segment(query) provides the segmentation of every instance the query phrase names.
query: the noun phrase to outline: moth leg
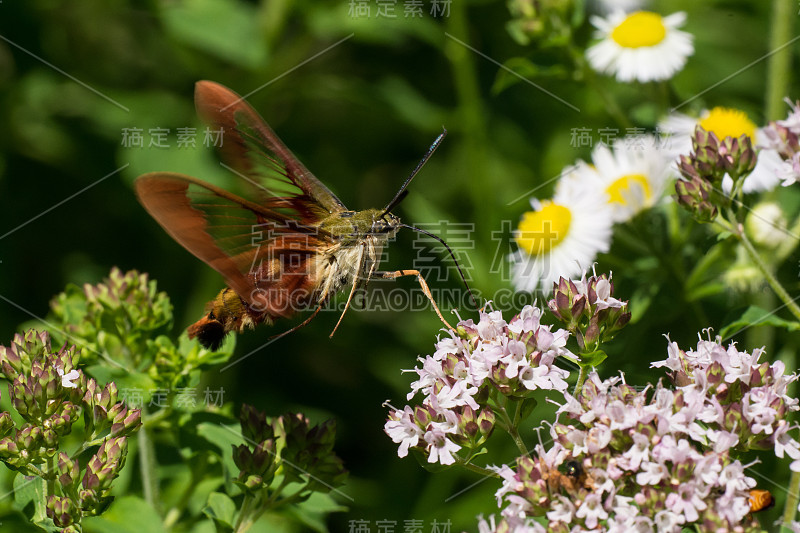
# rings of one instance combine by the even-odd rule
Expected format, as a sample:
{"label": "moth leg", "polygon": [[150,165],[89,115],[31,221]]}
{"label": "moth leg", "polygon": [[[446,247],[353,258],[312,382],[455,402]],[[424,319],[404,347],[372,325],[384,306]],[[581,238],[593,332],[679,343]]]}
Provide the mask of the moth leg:
{"label": "moth leg", "polygon": [[[329,337],[332,338],[342,321],[359,286],[360,279],[359,276],[363,270],[364,262],[366,257],[365,248],[366,245],[362,245],[361,251],[359,255],[359,266],[357,271],[353,277],[352,287],[347,300],[345,307]],[[367,281],[371,277],[375,268],[375,264],[374,261],[367,275]]]}
{"label": "moth leg", "polygon": [[375,275],[384,279],[395,279],[399,277],[410,276],[416,276],[424,294],[428,298],[432,305],[434,310],[438,317],[447,328],[453,331],[456,331],[446,320],[439,309],[430,291],[429,287],[419,271],[406,269],[407,270],[399,270],[391,272],[385,272],[383,271],[375,272]]}
{"label": "moth leg", "polygon": [[268,339],[268,341],[274,341],[279,339],[303,327],[309,323],[315,318],[322,308],[325,302],[328,295],[328,290],[320,297],[318,305],[312,314],[301,323],[295,326],[290,329],[279,334],[273,336]]}

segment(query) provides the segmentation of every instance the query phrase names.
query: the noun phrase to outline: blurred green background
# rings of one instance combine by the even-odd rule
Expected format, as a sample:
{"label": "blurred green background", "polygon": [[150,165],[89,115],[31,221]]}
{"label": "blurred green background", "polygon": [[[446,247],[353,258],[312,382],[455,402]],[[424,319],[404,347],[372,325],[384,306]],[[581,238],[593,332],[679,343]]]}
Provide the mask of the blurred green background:
{"label": "blurred green background", "polygon": [[[394,18],[378,15],[379,3],[369,1],[371,16],[355,15],[349,1],[221,0],[123,1],[3,0],[0,6],[0,343],[6,343],[22,322],[47,315],[49,300],[69,283],[98,283],[113,266],[149,272],[176,305],[176,333],[201,316],[204,304],[223,286],[222,278],[171,240],[137,203],[130,184],[139,173],[168,169],[210,180],[225,173],[203,142],[192,99],[194,81],[216,80],[248,98],[297,156],[353,210],[385,205],[444,125],[450,135],[411,186],[409,196],[395,211],[405,222],[423,225],[444,221],[474,224],[473,242],[453,242],[473,286],[485,299],[510,286],[503,258],[510,250],[510,231],[528,206],[529,193],[559,175],[564,166],[589,155],[591,148],[571,146],[572,129],[616,127],[597,92],[568,71],[533,78],[534,82],[580,109],[578,113],[527,82],[511,84],[496,64],[468,49],[459,40],[500,63],[522,57],[551,68],[566,62],[560,50],[518,45],[505,29],[511,17],[506,2],[454,0],[445,14],[431,15],[431,1],[422,0],[422,17],[404,17],[405,1],[396,2]],[[349,520],[396,521],[399,532],[406,520],[452,522],[451,531],[475,530],[475,515],[498,512],[493,495],[499,483],[455,470],[433,475],[409,458],[398,460],[395,445],[383,433],[386,399],[401,408],[411,379],[399,371],[414,367],[416,356],[431,353],[441,324],[431,311],[351,311],[332,340],[327,338],[339,315],[325,312],[307,327],[259,351],[225,372],[211,372],[206,380],[211,388],[225,387],[225,401],[248,402],[270,414],[299,409],[316,420],[333,417],[338,421],[337,451],[350,471],[348,511],[331,517],[331,529],[346,532]],[[616,245],[611,254],[600,259],[598,272],[613,266],[619,297],[634,298],[636,322],[609,347],[611,357],[601,372],[606,376],[622,368],[636,384],[652,378],[648,362],[665,357],[664,333],[689,348],[701,327],[725,325],[725,317],[746,303],[746,297],[725,289],[692,303],[676,289],[674,276],[651,258],[632,267],[629,250]],[[696,53],[672,84],[673,104],[707,89],[767,53],[771,3],[760,0],[690,2],[653,2],[650,7],[664,15],[684,8],[689,14],[685,30],[695,35]],[[761,61],[704,94],[682,110],[724,105],[743,108],[757,124],[763,125],[766,62]],[[607,78],[599,79],[637,126],[652,128],[658,117],[658,87],[622,86]],[[386,255],[384,268],[409,268],[418,256],[416,235],[403,231]],[[263,327],[239,338],[235,359],[260,347],[273,332]],[[695,248],[682,251],[688,264],[701,258],[715,240],[699,230]],[[435,290],[461,287],[450,262],[439,250],[448,279],[428,279]],[[515,451],[509,439],[486,460],[491,464],[512,460]],[[178,128],[197,128],[196,148],[178,147]],[[124,129],[142,128],[145,147],[123,146]],[[641,231],[658,235],[663,229],[657,216],[636,221]],[[169,128],[164,148],[150,146],[152,128]],[[523,295],[501,307],[508,318],[534,296]],[[795,351],[796,339],[766,336],[787,353]],[[553,410],[543,402],[524,438],[536,442],[531,426]],[[575,36],[584,48],[593,30],[584,22]],[[412,278],[387,287],[417,289]],[[537,189],[536,196],[546,198],[553,183]],[[796,260],[784,273],[796,281]],[[279,322],[275,333],[297,322]],[[474,316],[472,309],[461,307],[462,317]]]}

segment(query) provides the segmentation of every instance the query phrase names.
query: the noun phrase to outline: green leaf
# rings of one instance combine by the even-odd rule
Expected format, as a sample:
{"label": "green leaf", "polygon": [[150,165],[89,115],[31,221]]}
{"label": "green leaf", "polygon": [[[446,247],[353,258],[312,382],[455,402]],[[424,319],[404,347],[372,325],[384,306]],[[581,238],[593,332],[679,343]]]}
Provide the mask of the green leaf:
{"label": "green leaf", "polygon": [[800,329],[800,323],[793,321],[788,321],[776,316],[773,312],[765,310],[756,306],[749,306],[739,318],[722,328],[720,334],[724,340],[744,329],[749,327],[764,326],[765,325],[784,328],[788,331],[796,331]]}
{"label": "green leaf", "polygon": [[520,420],[524,420],[533,413],[538,404],[535,398],[525,398],[521,400],[522,404],[520,411]]}
{"label": "green leaf", "polygon": [[18,473],[13,482],[14,488],[14,507],[22,511],[33,523],[46,530],[54,532],[59,530],[54,524],[51,519],[47,517],[46,510],[46,483],[44,479],[37,477],[28,477]]}
{"label": "green leaf", "polygon": [[180,443],[182,453],[186,456],[206,450],[212,452],[221,458],[227,488],[232,488],[231,481],[240,473],[233,460],[232,447],[240,445],[244,442],[238,422],[234,422],[231,418],[217,414],[201,412],[196,412],[182,418],[180,424]]}
{"label": "green leaf", "polygon": [[607,354],[601,350],[597,350],[589,353],[579,355],[579,364],[582,366],[586,366],[597,367],[607,358]]}
{"label": "green leaf", "polygon": [[570,23],[573,28],[577,28],[582,25],[586,18],[587,9],[586,8],[586,0],[575,0],[572,9],[572,15],[570,18]]}
{"label": "green leaf", "polygon": [[203,509],[204,514],[214,521],[218,532],[223,532],[232,531],[237,507],[233,500],[225,494],[218,492],[213,492],[209,495],[206,506]]}
{"label": "green leaf", "polygon": [[220,476],[213,474],[217,471],[216,464],[213,472],[206,472],[205,476],[211,476],[196,482],[194,489],[187,505],[187,510],[193,515],[198,515],[206,505],[209,495],[224,486],[224,479]]}
{"label": "green leaf", "polygon": [[123,496],[116,499],[109,509],[100,517],[84,518],[85,530],[95,533],[138,533],[142,532],[153,533],[166,533],[159,515],[150,505],[141,498],[136,496]]}
{"label": "green leaf", "polygon": [[475,452],[471,455],[469,460],[470,462],[476,458],[482,455],[488,454],[488,449],[484,446],[479,450]]}
{"label": "green leaf", "polygon": [[163,21],[168,31],[178,39],[201,50],[215,55],[234,64],[253,69],[263,65],[268,57],[264,38],[260,30],[260,20],[257,9],[252,5],[244,2],[232,0],[186,0],[181,2],[168,3],[163,6]]}
{"label": "green leaf", "polygon": [[227,362],[232,355],[236,344],[236,335],[228,335],[218,350],[214,351],[203,348],[197,340],[190,340],[185,330],[178,339],[178,354],[185,360],[192,363],[192,367],[198,369],[206,369]]}
{"label": "green leaf", "polygon": [[725,244],[716,244],[706,251],[706,252],[696,263],[690,274],[687,276],[685,284],[687,297],[690,301],[698,298],[698,294],[705,291],[710,281],[714,279],[720,275],[719,269],[720,265],[725,264],[724,258],[730,252]]}
{"label": "green leaf", "polygon": [[644,284],[637,287],[631,297],[629,303],[629,308],[632,314],[631,323],[636,323],[644,316],[653,302],[655,297],[658,292],[659,287],[654,284]]}
{"label": "green leaf", "polygon": [[123,391],[140,392],[145,403],[149,402],[151,392],[158,388],[153,380],[146,374],[139,372],[128,372],[104,361],[101,364],[91,365],[86,368],[86,372],[97,380],[99,384],[104,385],[112,381],[116,383],[118,390]]}
{"label": "green leaf", "polygon": [[314,492],[305,502],[289,507],[286,512],[300,522],[309,528],[320,533],[327,533],[328,530],[325,521],[325,516],[333,512],[340,512],[347,511],[347,507],[341,505],[337,502],[328,494]]}

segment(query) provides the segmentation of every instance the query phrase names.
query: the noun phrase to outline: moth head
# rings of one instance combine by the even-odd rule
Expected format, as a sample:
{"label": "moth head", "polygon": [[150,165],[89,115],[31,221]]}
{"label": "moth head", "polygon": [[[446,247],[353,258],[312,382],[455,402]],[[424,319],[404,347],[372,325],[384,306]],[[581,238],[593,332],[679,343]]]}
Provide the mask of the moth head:
{"label": "moth head", "polygon": [[394,233],[401,226],[401,222],[399,218],[391,213],[386,212],[379,216],[374,218],[372,224],[371,233]]}

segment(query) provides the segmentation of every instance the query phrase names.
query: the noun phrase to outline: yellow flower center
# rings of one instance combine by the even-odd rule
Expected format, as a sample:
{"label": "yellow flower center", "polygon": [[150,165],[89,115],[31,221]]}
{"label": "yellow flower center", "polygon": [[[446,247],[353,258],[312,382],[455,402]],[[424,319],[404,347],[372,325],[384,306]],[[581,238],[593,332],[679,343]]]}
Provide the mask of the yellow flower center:
{"label": "yellow flower center", "polygon": [[538,211],[530,211],[523,214],[515,239],[519,247],[525,250],[531,255],[543,255],[560,244],[566,236],[570,227],[572,216],[570,210],[566,207],[549,202],[542,202],[542,208]]}
{"label": "yellow flower center", "polygon": [[744,134],[753,139],[755,135],[756,126],[747,116],[744,112],[736,109],[721,107],[715,107],[709,112],[707,116],[698,122],[701,127],[707,131],[712,132],[721,140],[729,136],[737,138]]}
{"label": "yellow flower center", "polygon": [[610,202],[625,205],[628,203],[628,199],[637,197],[633,188],[638,188],[642,191],[644,201],[649,200],[652,194],[646,175],[640,174],[629,174],[620,177],[613,182],[605,189],[610,198]]}
{"label": "yellow flower center", "polygon": [[653,46],[663,41],[666,35],[666,28],[664,25],[662,17],[656,13],[644,11],[639,11],[631,14],[612,31],[611,38],[622,47],[629,48],[636,48]]}

